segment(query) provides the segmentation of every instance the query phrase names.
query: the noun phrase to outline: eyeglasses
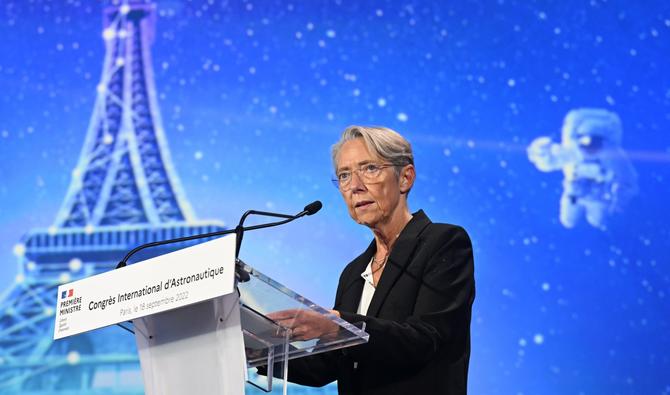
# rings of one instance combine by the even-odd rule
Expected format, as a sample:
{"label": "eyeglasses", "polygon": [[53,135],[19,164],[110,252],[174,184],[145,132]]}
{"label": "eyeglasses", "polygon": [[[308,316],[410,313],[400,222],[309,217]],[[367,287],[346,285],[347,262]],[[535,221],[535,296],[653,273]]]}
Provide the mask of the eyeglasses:
{"label": "eyeglasses", "polygon": [[360,165],[357,169],[340,171],[337,175],[335,179],[332,180],[333,184],[342,191],[346,191],[350,189],[353,173],[357,173],[363,182],[367,184],[368,183],[376,180],[381,173],[382,169],[389,167],[395,167],[396,165],[387,163],[383,164],[368,163]]}

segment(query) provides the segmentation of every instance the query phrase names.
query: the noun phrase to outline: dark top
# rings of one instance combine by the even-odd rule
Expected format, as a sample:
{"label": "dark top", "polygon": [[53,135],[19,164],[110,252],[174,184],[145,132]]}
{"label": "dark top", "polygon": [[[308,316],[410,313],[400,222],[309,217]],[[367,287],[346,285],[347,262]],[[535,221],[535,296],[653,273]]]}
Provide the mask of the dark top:
{"label": "dark top", "polygon": [[370,337],[366,344],[291,361],[289,369],[289,381],[310,386],[322,386],[338,379],[339,394],[466,394],[469,358],[471,309],[475,294],[473,257],[470,239],[464,229],[455,225],[432,223],[423,211],[418,211],[400,234],[389,256],[366,315],[356,314],[364,284],[361,276],[377,249],[374,240],[364,253],[347,265],[340,277],[334,308],[339,311],[343,319],[352,323],[364,321]]}

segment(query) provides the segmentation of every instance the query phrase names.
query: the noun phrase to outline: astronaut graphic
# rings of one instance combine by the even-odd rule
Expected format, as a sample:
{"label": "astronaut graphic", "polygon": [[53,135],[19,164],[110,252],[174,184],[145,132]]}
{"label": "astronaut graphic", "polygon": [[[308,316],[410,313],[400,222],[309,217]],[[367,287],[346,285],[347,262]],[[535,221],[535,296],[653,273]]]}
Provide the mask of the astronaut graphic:
{"label": "astronaut graphic", "polygon": [[613,213],[621,210],[625,204],[637,191],[637,177],[630,161],[621,146],[622,140],[622,127],[620,119],[615,113],[602,109],[583,108],[570,111],[564,119],[560,143],[553,142],[550,137],[542,136],[534,139],[527,149],[528,158],[540,171],[547,172],[561,169],[564,174],[563,191],[560,201],[560,222],[567,228],[573,228],[581,216],[585,215],[587,222],[594,227],[605,230],[607,217]]}

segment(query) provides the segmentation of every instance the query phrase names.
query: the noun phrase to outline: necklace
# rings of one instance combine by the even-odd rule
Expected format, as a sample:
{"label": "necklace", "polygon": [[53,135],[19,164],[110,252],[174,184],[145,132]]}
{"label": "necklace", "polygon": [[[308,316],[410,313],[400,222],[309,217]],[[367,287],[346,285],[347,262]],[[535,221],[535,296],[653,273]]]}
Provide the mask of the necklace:
{"label": "necklace", "polygon": [[[383,269],[388,259],[388,254],[386,254],[382,260],[380,261],[382,262],[377,261],[376,257],[373,257],[373,258],[372,266],[373,270],[371,271],[373,275],[374,274]],[[374,269],[374,265],[377,264],[377,268],[375,269]]]}

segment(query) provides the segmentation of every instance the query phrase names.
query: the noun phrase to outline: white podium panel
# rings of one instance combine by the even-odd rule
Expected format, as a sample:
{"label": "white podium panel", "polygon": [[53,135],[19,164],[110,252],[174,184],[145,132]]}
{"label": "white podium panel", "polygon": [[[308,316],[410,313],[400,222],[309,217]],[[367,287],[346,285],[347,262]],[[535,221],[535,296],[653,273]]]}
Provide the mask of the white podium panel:
{"label": "white podium panel", "polygon": [[144,380],[146,395],[179,395],[188,394],[211,395],[233,395],[244,394],[246,364],[243,335],[240,320],[239,298],[236,292],[228,295],[178,309],[152,315],[134,320],[135,334]]}

